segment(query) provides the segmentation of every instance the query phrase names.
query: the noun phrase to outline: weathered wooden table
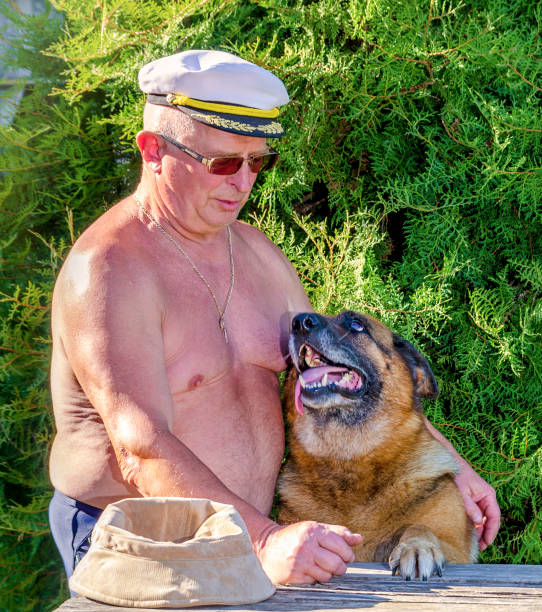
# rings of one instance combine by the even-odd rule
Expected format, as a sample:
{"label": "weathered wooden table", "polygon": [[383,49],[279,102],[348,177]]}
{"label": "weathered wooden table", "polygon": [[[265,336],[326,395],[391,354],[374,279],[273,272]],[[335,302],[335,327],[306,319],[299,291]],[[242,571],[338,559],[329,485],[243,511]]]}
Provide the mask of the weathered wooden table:
{"label": "weathered wooden table", "polygon": [[[405,581],[399,577],[392,577],[389,568],[383,564],[356,563],[351,565],[345,575],[324,584],[302,586],[280,587],[270,599],[254,605],[199,607],[195,610],[286,611],[328,610],[343,612],[359,609],[373,609],[378,612],[423,611],[485,611],[523,611],[542,612],[542,566],[508,565],[451,565],[446,567],[442,578],[434,577],[429,582]],[[63,612],[102,612],[129,611],[134,612],[134,608],[117,607],[98,603],[82,597],[75,597],[62,604],[57,610]]]}

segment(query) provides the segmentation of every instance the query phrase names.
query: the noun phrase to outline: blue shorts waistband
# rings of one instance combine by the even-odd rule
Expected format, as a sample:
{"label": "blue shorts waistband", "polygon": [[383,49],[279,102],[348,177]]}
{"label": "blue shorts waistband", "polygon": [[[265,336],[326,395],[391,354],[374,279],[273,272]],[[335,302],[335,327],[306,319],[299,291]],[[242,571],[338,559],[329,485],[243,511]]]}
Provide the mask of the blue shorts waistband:
{"label": "blue shorts waistband", "polygon": [[97,519],[103,511],[103,509],[95,507],[70,497],[61,492],[57,488],[54,491],[54,497],[60,502],[82,511]]}

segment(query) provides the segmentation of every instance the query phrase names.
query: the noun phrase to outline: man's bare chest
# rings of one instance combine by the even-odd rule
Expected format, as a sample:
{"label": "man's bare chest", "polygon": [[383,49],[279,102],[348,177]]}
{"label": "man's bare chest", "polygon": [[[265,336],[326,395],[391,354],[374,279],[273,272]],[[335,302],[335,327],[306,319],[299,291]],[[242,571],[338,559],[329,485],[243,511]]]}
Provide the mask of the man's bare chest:
{"label": "man's bare chest", "polygon": [[[165,296],[162,323],[162,331],[165,364],[174,394],[210,384],[220,379],[232,369],[260,367],[271,372],[282,371],[285,367],[286,336],[288,324],[287,300],[280,292],[263,283],[259,286],[237,279],[224,318],[227,339],[220,326],[220,313],[211,294],[202,281],[198,282],[192,282],[173,287]],[[227,293],[223,286],[221,292],[214,293],[220,307],[223,312]]]}

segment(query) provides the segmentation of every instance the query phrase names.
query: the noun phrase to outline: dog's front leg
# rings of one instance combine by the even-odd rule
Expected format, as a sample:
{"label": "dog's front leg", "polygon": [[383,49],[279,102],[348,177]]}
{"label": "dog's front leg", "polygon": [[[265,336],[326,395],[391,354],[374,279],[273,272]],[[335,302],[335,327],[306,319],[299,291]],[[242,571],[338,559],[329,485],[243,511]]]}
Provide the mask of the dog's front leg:
{"label": "dog's front leg", "polygon": [[426,580],[435,573],[442,576],[442,568],[446,560],[443,553],[440,541],[429,528],[423,525],[411,525],[405,529],[389,558],[389,565],[394,575],[398,573],[407,580],[417,577],[421,580]]}

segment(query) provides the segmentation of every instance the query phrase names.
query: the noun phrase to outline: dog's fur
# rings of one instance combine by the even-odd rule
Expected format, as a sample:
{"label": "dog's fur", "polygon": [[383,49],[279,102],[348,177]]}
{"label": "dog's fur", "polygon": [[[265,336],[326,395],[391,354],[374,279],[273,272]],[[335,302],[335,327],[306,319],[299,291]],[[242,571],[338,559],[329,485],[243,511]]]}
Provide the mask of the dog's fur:
{"label": "dog's fur", "polygon": [[[374,318],[352,312],[345,312],[333,318],[311,313],[302,313],[293,318],[290,351],[293,364],[285,385],[286,414],[289,425],[289,456],[279,479],[278,489],[281,499],[279,522],[286,523],[308,520],[343,525],[363,535],[363,542],[355,548],[356,560],[368,562],[389,561],[391,569],[409,579],[417,577],[425,580],[435,572],[440,574],[443,562],[466,563],[477,561],[478,548],[473,525],[466,515],[463,501],[453,479],[458,467],[450,453],[430,435],[424,423],[419,397],[436,397],[438,388],[426,359],[411,345]],[[359,374],[360,389],[302,389],[298,386],[298,411],[295,400],[296,382],[304,370],[306,379],[311,380],[306,361],[317,367],[320,363],[342,366]],[[337,383],[341,372],[329,376]]]}

